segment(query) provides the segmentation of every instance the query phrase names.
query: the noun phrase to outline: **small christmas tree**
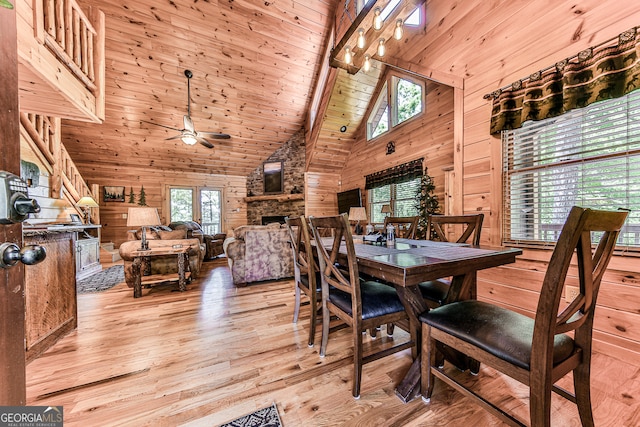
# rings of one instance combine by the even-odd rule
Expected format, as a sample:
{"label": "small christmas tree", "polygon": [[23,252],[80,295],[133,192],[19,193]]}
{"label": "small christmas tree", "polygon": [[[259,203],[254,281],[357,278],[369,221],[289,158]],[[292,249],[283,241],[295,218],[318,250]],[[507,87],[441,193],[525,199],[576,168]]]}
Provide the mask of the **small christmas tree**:
{"label": "small christmas tree", "polygon": [[425,168],[423,176],[421,177],[420,188],[417,194],[417,206],[419,214],[417,233],[417,239],[424,239],[427,237],[428,219],[429,215],[439,212],[439,202],[436,195],[434,194],[435,188],[432,177],[428,175],[427,167]]}
{"label": "small christmas tree", "polygon": [[140,192],[138,201],[138,205],[143,206],[147,206],[146,201],[146,196],[144,188],[144,186],[142,186]]}
{"label": "small christmas tree", "polygon": [[135,204],[135,195],[131,186],[130,189],[129,200],[128,202],[132,204]]}

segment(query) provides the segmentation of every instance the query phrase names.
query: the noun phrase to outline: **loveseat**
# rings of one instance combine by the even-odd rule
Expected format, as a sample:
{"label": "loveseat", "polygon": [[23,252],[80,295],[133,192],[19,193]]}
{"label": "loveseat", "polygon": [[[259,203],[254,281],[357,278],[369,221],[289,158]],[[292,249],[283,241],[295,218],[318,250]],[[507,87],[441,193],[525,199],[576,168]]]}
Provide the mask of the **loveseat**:
{"label": "loveseat", "polygon": [[[191,278],[197,278],[199,274],[205,252],[205,246],[196,238],[186,238],[186,230],[175,230],[165,229],[161,228],[147,228],[146,237],[150,248],[166,247],[170,248],[176,245],[189,246],[188,255]],[[119,249],[119,253],[124,262],[124,269],[125,281],[129,287],[133,288],[135,279],[134,276],[132,263],[141,245],[141,230],[128,231],[128,240],[120,245]],[[147,271],[143,272],[143,276],[154,275],[176,274],[178,271],[176,256],[155,256],[150,258],[149,266]]]}
{"label": "loveseat", "polygon": [[290,237],[287,229],[279,224],[271,224],[264,226],[241,226],[235,229],[232,236],[227,238],[224,242],[224,249],[232,275],[234,284],[241,285],[253,282],[286,278],[292,277],[294,272],[292,252],[289,241]]}
{"label": "loveseat", "polygon": [[176,221],[169,224],[169,228],[175,230],[179,230],[183,229],[187,231],[187,238],[197,238],[206,245],[206,249],[204,259],[212,259],[224,253],[223,244],[226,237],[225,233],[219,233],[212,235],[205,234],[200,224],[194,221]]}

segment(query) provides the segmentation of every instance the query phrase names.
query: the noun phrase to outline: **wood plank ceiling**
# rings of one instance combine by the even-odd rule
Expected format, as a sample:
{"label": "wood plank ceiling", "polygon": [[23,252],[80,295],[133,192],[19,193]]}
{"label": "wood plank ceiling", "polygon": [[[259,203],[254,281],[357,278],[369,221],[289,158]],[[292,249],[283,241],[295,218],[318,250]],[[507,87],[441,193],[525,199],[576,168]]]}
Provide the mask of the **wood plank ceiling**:
{"label": "wood plank ceiling", "polygon": [[[106,117],[103,125],[63,120],[63,142],[84,176],[90,180],[92,167],[129,167],[246,176],[303,126],[330,29],[337,0],[107,0],[79,0],[80,5],[99,7],[106,14]],[[189,147],[179,140],[164,140],[178,133],[168,129],[143,123],[149,121],[162,125],[181,129],[187,109],[187,80],[184,74],[185,69],[191,70],[191,116],[197,131],[223,132],[232,136],[227,140],[211,140],[215,146],[212,150],[198,144]]]}

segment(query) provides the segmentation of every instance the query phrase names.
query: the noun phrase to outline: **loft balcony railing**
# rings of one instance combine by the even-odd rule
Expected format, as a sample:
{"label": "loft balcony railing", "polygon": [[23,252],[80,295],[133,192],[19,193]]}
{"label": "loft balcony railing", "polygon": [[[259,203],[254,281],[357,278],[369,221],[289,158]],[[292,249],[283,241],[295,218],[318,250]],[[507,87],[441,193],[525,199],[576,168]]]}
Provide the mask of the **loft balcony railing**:
{"label": "loft balcony railing", "polygon": [[[97,122],[104,120],[105,21],[103,12],[94,7],[90,7],[83,11],[76,0],[18,0],[17,5],[20,28],[33,28],[32,36],[26,31],[19,31],[19,56],[22,67],[19,71],[21,87],[21,109],[33,113],[78,120]],[[43,100],[42,93],[51,94],[51,99]]]}

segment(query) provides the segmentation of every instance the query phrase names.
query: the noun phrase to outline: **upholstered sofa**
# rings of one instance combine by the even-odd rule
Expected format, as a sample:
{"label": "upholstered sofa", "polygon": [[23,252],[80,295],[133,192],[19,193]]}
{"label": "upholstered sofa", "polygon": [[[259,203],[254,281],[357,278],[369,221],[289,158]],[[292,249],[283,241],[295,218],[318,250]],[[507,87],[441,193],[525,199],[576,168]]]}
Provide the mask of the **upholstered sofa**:
{"label": "upholstered sofa", "polygon": [[234,284],[239,285],[258,281],[273,280],[292,277],[294,270],[292,252],[289,241],[290,237],[287,229],[279,224],[271,224],[264,226],[242,226],[235,229],[232,237],[228,237],[224,243],[224,249],[232,275]]}
{"label": "upholstered sofa", "polygon": [[[205,252],[205,245],[196,238],[186,238],[186,230],[174,230],[159,228],[149,228],[146,233],[147,240],[150,248],[166,247],[170,248],[176,245],[189,246],[188,254],[189,262],[189,270],[191,273],[191,278],[197,278],[199,274]],[[119,249],[119,253],[124,262],[124,269],[125,281],[129,287],[134,288],[133,260],[137,252],[141,245],[141,230],[128,231],[128,240],[120,245]],[[155,257],[151,257],[147,271],[143,272],[143,276],[154,275],[174,274],[178,273],[177,260],[175,256],[159,256]]]}
{"label": "upholstered sofa", "polygon": [[187,231],[187,238],[197,238],[206,245],[205,259],[212,259],[224,253],[223,244],[227,234],[222,233],[218,233],[214,235],[205,234],[200,224],[194,221],[176,221],[169,224],[169,228],[175,230],[179,230],[183,229]]}

